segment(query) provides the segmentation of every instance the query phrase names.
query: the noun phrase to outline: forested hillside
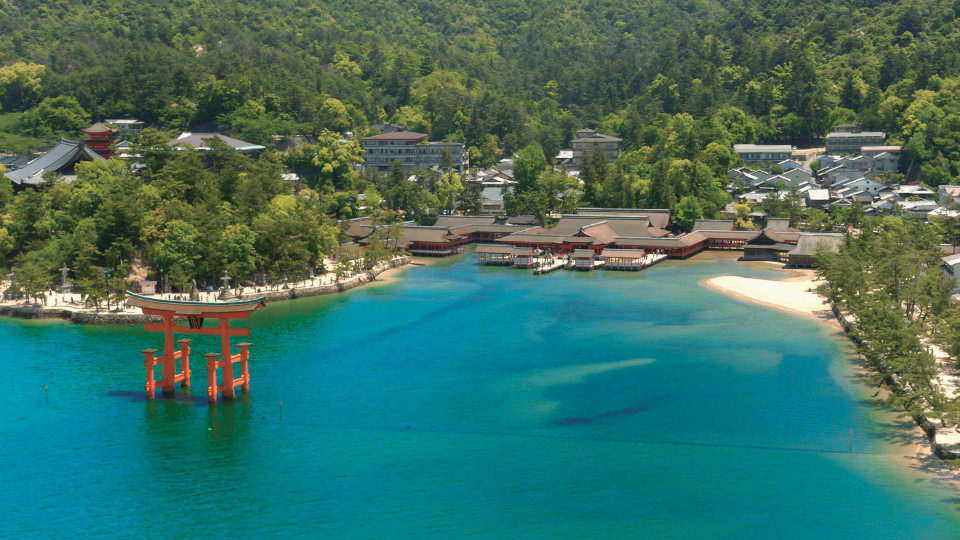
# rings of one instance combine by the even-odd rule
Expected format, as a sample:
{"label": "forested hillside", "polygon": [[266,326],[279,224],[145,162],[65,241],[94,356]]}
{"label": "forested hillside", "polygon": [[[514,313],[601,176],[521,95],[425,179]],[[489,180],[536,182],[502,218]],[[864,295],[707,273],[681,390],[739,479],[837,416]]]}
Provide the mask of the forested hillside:
{"label": "forested hillside", "polygon": [[[269,135],[326,130],[363,132],[370,123],[394,120],[437,137],[464,141],[490,161],[495,148],[511,153],[534,141],[550,156],[568,141],[575,128],[590,125],[624,137],[628,149],[650,144],[658,114],[688,113],[701,124],[716,118],[729,125],[732,142],[815,143],[834,123],[855,120],[870,128],[887,130],[909,144],[912,156],[926,163],[935,183],[955,176],[958,144],[951,135],[957,117],[956,77],[960,71],[960,2],[940,0],[803,2],[735,0],[534,2],[517,0],[445,1],[172,1],[7,2],[0,14],[0,53],[6,62],[29,63],[5,69],[0,81],[0,104],[5,112],[32,111],[46,99],[69,95],[92,119],[129,114],[173,129],[219,122],[242,137],[265,143]],[[75,116],[52,113],[74,105],[63,100],[19,120],[29,133],[43,135],[76,127]],[[9,120],[1,125],[16,134],[16,124]]]}
{"label": "forested hillside", "polygon": [[[394,209],[421,223],[446,210],[476,211],[480,204],[479,184],[465,183],[453,172],[408,182],[402,171],[364,178],[353,171],[363,155],[357,142],[340,143],[347,131],[362,136],[380,121],[398,123],[436,138],[465,142],[473,165],[488,165],[516,153],[516,190],[505,199],[508,211],[544,216],[581,205],[670,208],[687,229],[698,217],[715,217],[728,201],[726,170],[739,163],[731,145],[746,142],[818,145],[833,125],[850,122],[890,133],[889,142],[906,145],[911,177],[933,185],[960,181],[960,1],[928,0],[893,2],[844,0],[797,3],[780,0],[609,0],[343,1],[284,0],[3,2],[0,14],[0,150],[24,151],[49,146],[60,136],[76,137],[89,122],[129,114],[156,126],[137,142],[147,165],[138,175],[115,163],[80,165],[74,184],[51,184],[13,194],[10,184],[0,184],[0,258],[14,269],[23,292],[43,291],[65,263],[87,295],[107,293],[98,270],[117,267],[125,278],[134,265],[181,288],[193,277],[213,279],[225,271],[244,279],[256,273],[294,274],[316,266],[344,240],[335,220]],[[269,146],[278,138],[306,135],[317,143],[282,154],[266,152],[257,160],[232,156],[224,148],[205,156],[156,151],[178,130],[219,131]],[[583,126],[624,138],[622,155],[615,164],[593,155],[579,173],[584,187],[548,167],[552,157]],[[303,177],[303,191],[279,179],[284,167]],[[827,223],[823,211],[807,221]],[[770,215],[788,215],[768,205]]]}

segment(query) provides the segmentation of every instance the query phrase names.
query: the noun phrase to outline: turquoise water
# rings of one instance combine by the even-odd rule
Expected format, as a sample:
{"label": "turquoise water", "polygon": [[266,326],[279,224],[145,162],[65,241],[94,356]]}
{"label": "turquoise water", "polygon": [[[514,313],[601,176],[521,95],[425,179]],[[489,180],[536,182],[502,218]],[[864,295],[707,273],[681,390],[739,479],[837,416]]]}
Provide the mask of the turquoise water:
{"label": "turquoise water", "polygon": [[[0,320],[5,385],[0,400],[0,538],[94,537],[517,538],[957,538],[960,530],[955,494],[897,466],[884,439],[887,434],[849,379],[843,344],[814,322],[742,303],[698,286],[700,279],[719,274],[774,276],[772,272],[738,264],[728,256],[704,255],[687,262],[666,262],[642,273],[562,272],[537,277],[514,269],[478,267],[470,255],[400,271],[398,281],[345,294],[270,305],[246,323],[252,330],[252,395],[210,408],[205,401],[206,376],[196,357],[194,388],[170,400],[144,400],[141,347],[160,347],[161,337],[135,328],[83,327],[65,323]],[[193,346],[197,354],[217,348],[207,337]]]}

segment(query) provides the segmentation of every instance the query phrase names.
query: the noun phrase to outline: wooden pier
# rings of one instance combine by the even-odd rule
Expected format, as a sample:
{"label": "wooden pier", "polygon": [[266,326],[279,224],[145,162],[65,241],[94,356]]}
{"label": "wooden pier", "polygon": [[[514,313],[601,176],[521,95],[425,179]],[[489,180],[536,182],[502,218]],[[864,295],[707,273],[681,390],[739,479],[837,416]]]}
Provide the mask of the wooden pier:
{"label": "wooden pier", "polygon": [[566,263],[566,260],[560,257],[552,257],[548,258],[539,258],[534,266],[534,275],[539,275],[549,273],[564,267]]}
{"label": "wooden pier", "polygon": [[633,249],[604,249],[600,254],[591,249],[579,249],[568,255],[555,255],[546,250],[540,251],[533,248],[492,245],[480,245],[477,250],[479,265],[498,265],[532,269],[534,275],[548,274],[562,268],[569,270],[586,270],[603,269],[637,271],[647,268],[668,258],[668,254],[656,253],[649,253],[643,250]]}
{"label": "wooden pier", "polygon": [[644,257],[643,268],[646,268],[663,261],[667,259],[669,255],[663,254],[649,254]]}

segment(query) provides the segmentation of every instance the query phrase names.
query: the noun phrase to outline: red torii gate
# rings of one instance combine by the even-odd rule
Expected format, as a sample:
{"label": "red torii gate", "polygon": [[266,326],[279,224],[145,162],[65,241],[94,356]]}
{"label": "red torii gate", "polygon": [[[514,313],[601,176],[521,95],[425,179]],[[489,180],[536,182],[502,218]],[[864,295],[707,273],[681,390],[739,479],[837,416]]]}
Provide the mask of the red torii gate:
{"label": "red torii gate", "polygon": [[[145,356],[146,380],[145,388],[148,399],[153,399],[158,382],[164,395],[173,395],[177,381],[184,387],[189,387],[191,374],[189,359],[191,339],[181,339],[177,341],[182,347],[178,350],[174,349],[174,333],[188,334],[217,335],[221,337],[221,353],[209,353],[202,355],[207,358],[208,384],[208,397],[211,404],[217,402],[217,394],[222,392],[224,400],[236,398],[236,386],[240,386],[243,392],[249,392],[249,378],[248,363],[250,343],[239,343],[240,354],[231,354],[230,336],[249,337],[249,329],[232,328],[229,320],[248,318],[253,311],[264,306],[263,297],[255,299],[229,302],[205,302],[166,300],[143,296],[127,291],[128,303],[141,308],[144,314],[163,317],[163,324],[144,323],[144,330],[165,332],[164,352],[156,358],[157,349],[145,349],[141,351]],[[217,327],[203,327],[203,321],[208,318],[219,320]],[[154,367],[160,363],[162,368],[160,381],[154,381]],[[187,317],[188,325],[174,324],[174,317]],[[238,379],[234,377],[234,365],[240,361],[241,375]],[[217,371],[221,367],[223,371],[222,383],[217,383]],[[176,363],[179,358],[181,368],[178,373]]]}

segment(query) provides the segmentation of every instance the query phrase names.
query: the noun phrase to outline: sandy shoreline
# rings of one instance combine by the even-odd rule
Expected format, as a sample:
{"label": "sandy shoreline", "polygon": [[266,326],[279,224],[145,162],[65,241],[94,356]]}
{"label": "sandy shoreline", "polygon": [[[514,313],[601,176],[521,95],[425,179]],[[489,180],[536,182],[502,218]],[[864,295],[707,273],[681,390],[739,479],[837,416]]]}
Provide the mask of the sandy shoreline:
{"label": "sandy shoreline", "polygon": [[823,282],[817,280],[814,270],[790,270],[790,276],[780,280],[762,279],[728,275],[718,276],[701,281],[702,285],[742,300],[761,304],[821,321],[836,329],[840,328],[828,304],[815,291]]}
{"label": "sandy shoreline", "polygon": [[392,267],[385,270],[376,275],[375,279],[363,285],[363,287],[367,288],[380,286],[395,282],[399,280],[401,271],[417,266],[430,266],[442,261],[442,258],[432,257],[421,257],[411,256],[408,263],[404,265]]}
{"label": "sandy shoreline", "polygon": [[[823,282],[818,280],[814,270],[789,270],[790,275],[780,280],[761,279],[727,275],[702,280],[701,285],[738,299],[763,305],[814,319],[828,325],[840,335],[846,336],[828,304],[815,291]],[[909,419],[899,418],[893,410],[884,414],[885,420],[891,430],[902,433],[902,437],[894,435],[894,440],[890,442],[895,451],[892,455],[898,462],[929,479],[960,489],[960,477],[950,465],[938,458],[931,452],[927,438],[923,430]],[[867,379],[867,371],[859,357],[853,357],[853,376],[856,384],[873,389]],[[886,408],[875,398],[867,398],[881,409]]]}

